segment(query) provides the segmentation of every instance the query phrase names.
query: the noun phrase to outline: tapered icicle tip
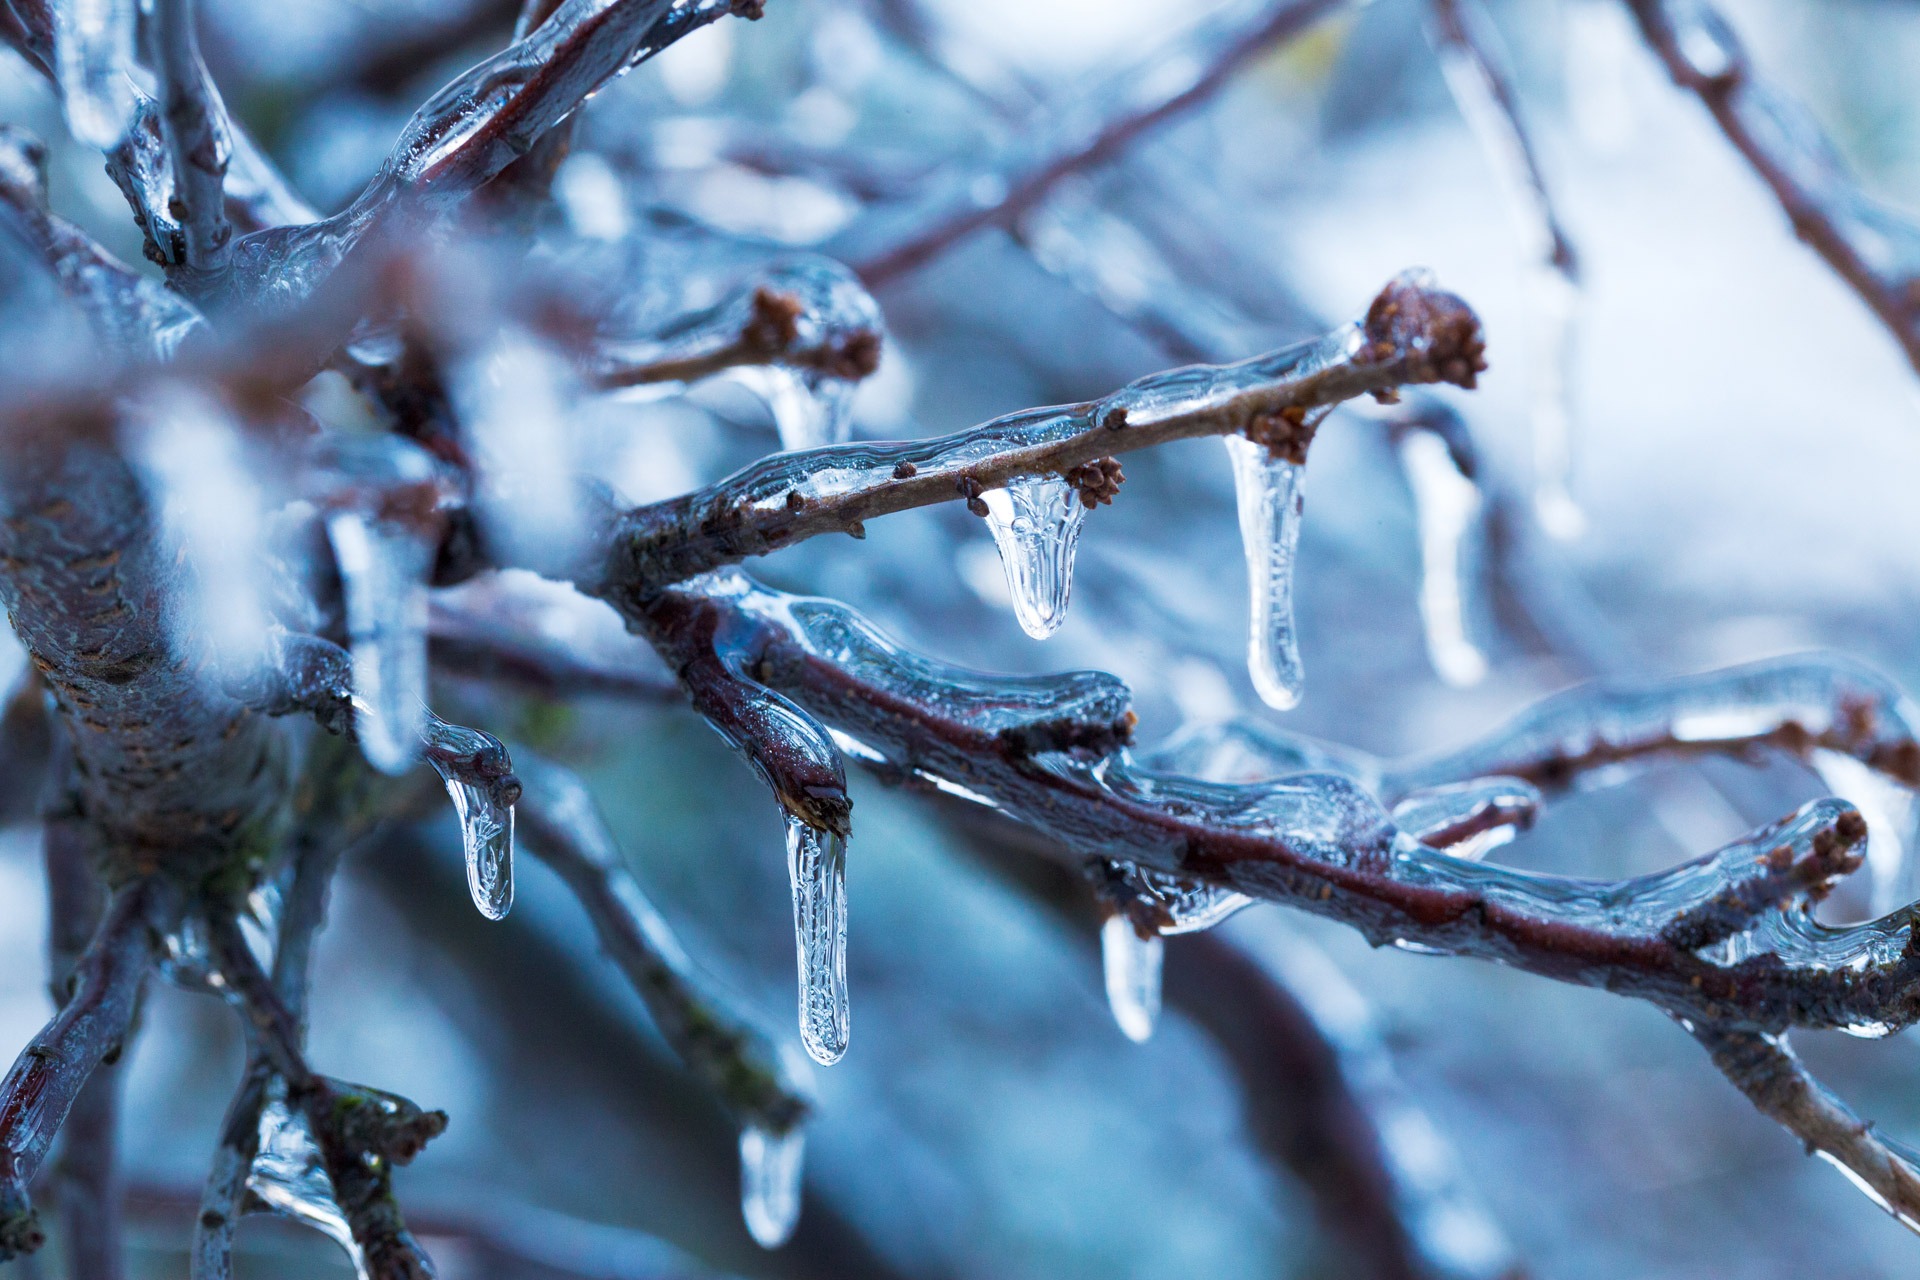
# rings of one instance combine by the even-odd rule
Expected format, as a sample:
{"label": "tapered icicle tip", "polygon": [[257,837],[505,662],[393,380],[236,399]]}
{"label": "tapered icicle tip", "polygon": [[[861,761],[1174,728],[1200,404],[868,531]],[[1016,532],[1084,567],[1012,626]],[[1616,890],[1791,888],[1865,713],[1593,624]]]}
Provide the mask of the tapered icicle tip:
{"label": "tapered icicle tip", "polygon": [[1161,1003],[1161,981],[1164,940],[1157,934],[1143,939],[1125,913],[1110,915],[1102,925],[1101,938],[1105,987],[1110,1008],[1121,1031],[1132,1041],[1144,1044],[1152,1035]]}
{"label": "tapered icicle tip", "polygon": [[847,913],[844,837],[811,826],[790,814],[787,819],[787,852],[793,903],[799,988],[799,1023],[802,1041],[810,1057],[824,1065],[832,1065],[844,1055],[848,1044],[850,1013],[846,974]]}
{"label": "tapered icicle tip", "polygon": [[790,1239],[799,1217],[805,1131],[797,1127],[779,1135],[755,1126],[749,1126],[740,1133],[741,1208],[745,1224],[756,1243],[768,1250],[779,1248]]}
{"label": "tapered icicle tip", "polygon": [[469,888],[475,906],[488,920],[500,920],[510,911],[514,896],[513,859],[514,805],[520,787],[511,775],[504,747],[493,737],[474,729],[450,724],[425,711],[423,737],[429,748],[428,759],[442,779],[459,819]]}
{"label": "tapered icicle tip", "polygon": [[1414,501],[1422,568],[1419,602],[1430,663],[1443,681],[1456,688],[1472,687],[1485,678],[1489,668],[1484,652],[1470,639],[1468,593],[1475,578],[1477,544],[1484,502],[1477,484],[1458,467],[1445,440],[1434,431],[1414,429],[1402,437],[1397,448]]}
{"label": "tapered icicle tip", "polygon": [[1224,442],[1233,465],[1238,512],[1250,588],[1249,676],[1261,699],[1276,710],[1287,710],[1299,703],[1305,680],[1294,623],[1294,570],[1303,504],[1303,466],[1273,455],[1266,446],[1239,436],[1226,436]]}
{"label": "tapered icicle tip", "polygon": [[1016,618],[1027,635],[1040,640],[1052,635],[1065,620],[1071,589],[1078,537],[1087,511],[1078,490],[1059,475],[1017,477],[1002,488],[983,491],[979,496],[986,509],[986,519],[1000,556]]}

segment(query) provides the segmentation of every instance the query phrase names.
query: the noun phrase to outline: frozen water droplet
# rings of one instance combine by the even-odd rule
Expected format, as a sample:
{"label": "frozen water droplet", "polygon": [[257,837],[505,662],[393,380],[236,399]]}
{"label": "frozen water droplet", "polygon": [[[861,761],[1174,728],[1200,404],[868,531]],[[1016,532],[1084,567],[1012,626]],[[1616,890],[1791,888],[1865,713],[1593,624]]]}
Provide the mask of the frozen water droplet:
{"label": "frozen water droplet", "polygon": [[1399,442],[1400,459],[1413,495],[1420,536],[1422,575],[1419,600],[1430,662],[1443,681],[1455,687],[1470,687],[1484,678],[1488,668],[1485,656],[1468,637],[1466,595],[1483,502],[1478,486],[1458,469],[1444,440],[1433,431],[1417,430],[1406,433]]}
{"label": "frozen water droplet", "polygon": [[846,979],[847,904],[845,885],[845,838],[810,826],[789,814],[787,821],[788,863],[792,890],[799,979],[799,1020],[802,1039],[810,1057],[827,1066],[837,1062],[846,1050],[849,1033],[849,1003]]}
{"label": "frozen water droplet", "polygon": [[847,442],[852,432],[851,405],[856,384],[846,380],[821,375],[816,371],[771,364],[735,368],[730,375],[760,398],[767,406],[784,450],[793,451]]}
{"label": "frozen water droplet", "polygon": [[340,511],[328,518],[327,529],[342,579],[352,672],[356,734],[367,761],[383,773],[400,774],[414,762],[423,724],[426,677],[427,579],[432,548],[414,532],[349,511]]}
{"label": "frozen water droplet", "polygon": [[[470,892],[476,908],[488,919],[499,920],[509,912],[514,898],[513,865],[514,808],[485,785],[463,779],[447,761],[431,753],[428,758],[442,778],[459,820]],[[501,750],[497,741],[476,730],[448,723],[425,711],[424,739],[430,747],[468,759],[482,752]]]}
{"label": "frozen water droplet", "polygon": [[136,106],[134,86],[128,75],[135,55],[136,0],[68,0],[52,7],[55,24],[55,69],[69,129],[80,143],[105,150],[118,144],[131,126]]}
{"label": "frozen water droplet", "polygon": [[740,1133],[741,1199],[743,1217],[753,1239],[764,1249],[777,1249],[790,1238],[799,1217],[804,1140],[804,1131],[797,1127],[779,1135],[751,1125]]}
{"label": "frozen water droplet", "polygon": [[1087,511],[1076,490],[1058,475],[1016,477],[1004,488],[988,490],[980,495],[987,507],[987,522],[998,550],[1015,613],[1023,630],[1034,639],[1044,639],[1056,631],[1066,617],[1078,537]]}
{"label": "frozen water droplet", "polygon": [[369,1274],[350,1228],[333,1197],[333,1189],[320,1152],[305,1118],[287,1105],[284,1083],[275,1079],[261,1113],[257,1153],[246,1183],[249,1191],[276,1214],[293,1219],[334,1239],[348,1254],[361,1278]]}
{"label": "frozen water droplet", "polygon": [[1105,920],[1101,933],[1104,979],[1109,1005],[1118,1026],[1128,1038],[1142,1044],[1151,1037],[1161,1002],[1161,979],[1164,942],[1158,934],[1142,939],[1127,915],[1118,912]]}
{"label": "frozen water droplet", "polygon": [[1223,439],[1233,465],[1240,527],[1249,577],[1251,616],[1248,653],[1249,673],[1258,695],[1270,706],[1283,711],[1297,705],[1303,688],[1303,674],[1294,622],[1293,575],[1303,503],[1303,467],[1273,456],[1266,447],[1236,435]]}

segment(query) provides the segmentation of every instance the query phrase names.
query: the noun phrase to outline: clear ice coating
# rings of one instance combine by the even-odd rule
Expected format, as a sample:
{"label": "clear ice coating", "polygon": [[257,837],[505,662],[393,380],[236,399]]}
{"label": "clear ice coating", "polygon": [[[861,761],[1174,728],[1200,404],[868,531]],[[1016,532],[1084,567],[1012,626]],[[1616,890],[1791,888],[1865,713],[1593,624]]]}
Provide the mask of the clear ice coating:
{"label": "clear ice coating", "polygon": [[1257,694],[1270,706],[1281,711],[1295,706],[1301,697],[1304,678],[1294,621],[1294,569],[1303,503],[1304,467],[1273,456],[1266,447],[1240,436],[1226,436],[1223,440],[1233,465],[1239,520],[1250,588],[1249,673]]}
{"label": "clear ice coating", "polygon": [[1530,823],[1544,802],[1536,787],[1518,778],[1496,777],[1439,786],[1415,792],[1400,801],[1391,812],[1396,824],[1419,840],[1459,858],[1477,861],[1493,849],[1512,841]]}
{"label": "clear ice coating", "polygon": [[1455,687],[1471,687],[1484,678],[1489,667],[1485,656],[1469,636],[1467,590],[1475,575],[1483,500],[1476,483],[1460,471],[1444,438],[1432,431],[1412,429],[1399,438],[1398,453],[1413,497],[1419,533],[1422,570],[1419,601],[1429,659],[1440,679]]}
{"label": "clear ice coating", "polygon": [[347,1252],[362,1280],[370,1274],[347,1221],[335,1201],[332,1184],[306,1119],[287,1106],[284,1083],[274,1081],[260,1115],[257,1153],[247,1179],[247,1191],[273,1212],[302,1223],[332,1238]]}
{"label": "clear ice coating", "polygon": [[813,370],[796,369],[778,365],[755,365],[731,369],[730,376],[761,399],[771,416],[783,450],[792,451],[846,442],[852,431],[851,409],[854,384],[842,379],[827,377]]}
{"label": "clear ice coating", "polygon": [[367,761],[384,774],[404,773],[415,759],[424,724],[427,669],[428,576],[433,548],[416,532],[345,509],[328,517],[327,531],[342,581],[353,683],[356,735]]}
{"label": "clear ice coating", "polygon": [[803,1044],[811,1057],[825,1066],[837,1062],[846,1051],[849,1035],[849,1003],[846,972],[847,904],[845,881],[845,838],[818,829],[789,814],[786,819],[789,875],[792,890],[799,985],[799,1023]]}
{"label": "clear ice coating", "polygon": [[1045,640],[1063,623],[1070,595],[1077,542],[1087,511],[1076,489],[1057,474],[1016,477],[1003,488],[990,489],[979,495],[987,508],[986,520],[1000,557],[1016,618],[1028,636]]}
{"label": "clear ice coating", "polygon": [[459,820],[470,893],[477,909],[490,920],[502,919],[512,907],[514,895],[513,867],[514,809],[483,784],[461,777],[462,771],[439,753],[470,759],[480,754],[504,751],[498,740],[477,730],[448,723],[423,710],[423,739],[430,748],[428,758],[442,778]]}
{"label": "clear ice coating", "polygon": [[125,136],[133,121],[136,105],[135,87],[129,76],[134,61],[137,12],[136,0],[67,0],[52,6],[55,28],[54,69],[69,129],[81,143],[104,150],[116,146]]}
{"label": "clear ice coating", "polygon": [[789,1239],[798,1221],[805,1132],[798,1126],[781,1135],[756,1126],[749,1126],[740,1132],[741,1207],[746,1225],[755,1242],[765,1249],[777,1249]]}
{"label": "clear ice coating", "polygon": [[1151,1037],[1161,1004],[1161,982],[1164,942],[1157,932],[1143,938],[1124,912],[1108,916],[1101,928],[1101,942],[1104,982],[1110,1009],[1121,1031],[1132,1041],[1142,1044]]}
{"label": "clear ice coating", "polygon": [[1868,826],[1867,860],[1871,883],[1871,903],[1874,913],[1885,913],[1910,900],[1910,863],[1915,835],[1916,805],[1914,791],[1849,755],[1829,749],[1816,749],[1810,752],[1808,762],[1831,793],[1857,807]]}

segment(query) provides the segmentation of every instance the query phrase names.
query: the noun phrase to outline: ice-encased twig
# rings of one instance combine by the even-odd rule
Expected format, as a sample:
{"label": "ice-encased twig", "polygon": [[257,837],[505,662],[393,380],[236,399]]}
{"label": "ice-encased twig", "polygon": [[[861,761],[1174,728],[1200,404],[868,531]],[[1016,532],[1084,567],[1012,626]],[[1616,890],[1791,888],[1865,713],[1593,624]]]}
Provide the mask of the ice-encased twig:
{"label": "ice-encased twig", "polygon": [[1915,907],[1864,924],[1835,928],[1814,921],[1810,907],[1860,865],[1866,824],[1839,801],[1820,800],[1721,849],[1665,871],[1615,882],[1526,873],[1449,856],[1397,828],[1363,787],[1339,773],[1299,773],[1251,783],[1214,782],[1142,767],[1124,750],[1131,728],[1124,686],[1089,672],[1049,679],[989,677],[900,650],[844,605],[772,593],[733,571],[663,593],[655,607],[683,624],[726,632],[737,659],[890,766],[923,775],[1046,833],[1070,859],[1087,851],[1316,912],[1348,924],[1372,939],[1427,953],[1484,957],[1556,979],[1645,998],[1691,1026],[1774,1034],[1796,1026],[1883,1036],[1920,1018],[1920,947],[1912,945]]}
{"label": "ice-encased twig", "polygon": [[101,1063],[119,1049],[130,1031],[141,987],[154,961],[152,920],[168,897],[151,880],[135,880],[117,889],[107,904],[101,925],[74,964],[72,993],[52,1020],[29,1043],[0,1082],[0,1262],[37,1250],[44,1238],[27,1191],[78,1096]]}
{"label": "ice-encased twig", "polygon": [[601,944],[646,1004],[657,1028],[685,1065],[711,1091],[739,1124],[779,1136],[803,1123],[809,1107],[806,1084],[752,1019],[735,1007],[692,962],[631,871],[584,783],[570,771],[523,752],[518,764],[524,788],[520,807],[521,831],[531,852],[559,874],[587,913]]}
{"label": "ice-encased twig", "polygon": [[649,394],[672,392],[714,375],[729,372],[766,401],[786,450],[844,442],[849,432],[852,386],[877,370],[882,345],[880,313],[872,298],[844,266],[823,257],[803,256],[776,261],[719,304],[679,318],[654,333],[633,337],[605,334],[595,350],[591,375],[601,388]]}
{"label": "ice-encased twig", "polygon": [[1577,352],[1575,333],[1581,296],[1580,268],[1573,244],[1560,220],[1549,187],[1524,121],[1496,29],[1478,0],[1433,0],[1432,39],[1453,98],[1495,172],[1525,242],[1533,316],[1532,419],[1534,506],[1544,528],[1560,537],[1576,536],[1585,523],[1570,488],[1574,412],[1573,368]]}
{"label": "ice-encased twig", "polygon": [[233,149],[225,111],[200,52],[195,28],[195,0],[156,0],[153,21],[154,64],[161,90],[161,120],[179,206],[177,212],[183,232],[182,283],[198,291],[198,282],[224,270],[233,230],[226,216],[224,182]]}
{"label": "ice-encased twig", "polygon": [[1907,213],[1877,201],[1862,188],[1835,147],[1805,109],[1758,76],[1731,25],[1705,0],[1627,0],[1645,39],[1678,87],[1694,94],[1709,111],[1727,139],[1772,192],[1796,233],[1847,283],[1897,341],[1911,364],[1920,371],[1920,310],[1916,310],[1911,282],[1920,268],[1920,225]]}
{"label": "ice-encased twig", "polygon": [[834,255],[855,263],[859,276],[871,286],[918,268],[977,229],[1013,220],[1043,199],[1064,176],[1116,159],[1141,135],[1207,101],[1258,55],[1300,34],[1347,4],[1345,0],[1239,0],[1212,13],[1173,40],[1157,42],[1145,64],[1119,68],[1084,96],[1067,103],[1047,103],[1045,118],[1008,148],[985,163],[942,174],[932,190],[866,219],[829,248]]}
{"label": "ice-encased twig", "polygon": [[819,535],[862,531],[865,520],[921,506],[971,498],[1022,476],[1062,475],[1120,453],[1198,436],[1274,433],[1276,423],[1296,424],[1317,410],[1363,394],[1390,393],[1401,386],[1443,381],[1471,388],[1484,363],[1479,323],[1465,303],[1410,276],[1388,283],[1363,319],[1323,338],[1226,366],[1195,366],[1147,376],[1097,401],[1018,413],[949,436],[909,443],[847,445],[774,456],[694,493],[630,511],[620,518],[601,583],[586,584],[597,594],[640,593]]}

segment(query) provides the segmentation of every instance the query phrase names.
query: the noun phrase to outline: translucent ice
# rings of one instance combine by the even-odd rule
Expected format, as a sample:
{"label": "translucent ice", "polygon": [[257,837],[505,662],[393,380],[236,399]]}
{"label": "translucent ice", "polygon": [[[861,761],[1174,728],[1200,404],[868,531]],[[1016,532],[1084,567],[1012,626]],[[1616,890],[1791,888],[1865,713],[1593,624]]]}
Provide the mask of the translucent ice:
{"label": "translucent ice", "polygon": [[1249,580],[1251,617],[1248,650],[1249,673],[1258,695],[1270,706],[1285,711],[1298,703],[1304,683],[1294,621],[1293,578],[1303,500],[1303,466],[1272,456],[1266,447],[1240,436],[1226,436],[1224,442],[1233,465],[1241,533]]}
{"label": "translucent ice", "polygon": [[363,1280],[369,1274],[349,1226],[334,1199],[332,1184],[306,1119],[286,1104],[284,1086],[276,1082],[261,1113],[257,1153],[247,1181],[248,1191],[272,1211],[310,1226],[335,1240],[348,1253]]}
{"label": "translucent ice", "polygon": [[1076,490],[1057,474],[1017,477],[1004,488],[986,490],[980,496],[987,508],[987,522],[999,553],[1015,613],[1024,632],[1039,640],[1049,636],[1063,623],[1070,595],[1077,542],[1087,510]]}
{"label": "translucent ice", "polygon": [[1143,938],[1125,913],[1117,913],[1106,918],[1101,931],[1104,982],[1109,1005],[1118,1026],[1129,1039],[1141,1044],[1151,1037],[1161,1002],[1161,979],[1164,942],[1157,932]]}
{"label": "translucent ice", "polygon": [[388,775],[404,772],[414,761],[423,725],[428,611],[427,578],[433,548],[414,531],[345,509],[328,517],[327,531],[341,575],[353,674],[356,736],[369,763]]}
{"label": "translucent ice", "polygon": [[740,1133],[741,1199],[743,1217],[754,1240],[765,1249],[779,1248],[790,1238],[799,1216],[804,1133],[799,1127],[779,1135],[752,1125]]}
{"label": "translucent ice", "polygon": [[792,889],[799,984],[799,1020],[802,1040],[811,1058],[829,1066],[845,1054],[849,1032],[849,1004],[846,975],[847,904],[845,884],[845,840],[841,836],[815,828],[790,815],[787,819],[788,864]]}
{"label": "translucent ice", "polygon": [[1419,527],[1422,577],[1419,600],[1430,661],[1438,675],[1451,686],[1465,687],[1477,684],[1487,673],[1487,660],[1468,635],[1466,595],[1483,504],[1478,486],[1458,468],[1445,441],[1435,432],[1414,429],[1400,438],[1398,451],[1413,497]]}
{"label": "translucent ice", "polygon": [[502,919],[511,908],[514,894],[513,867],[514,805],[504,802],[497,790],[450,761],[451,756],[469,760],[503,750],[497,740],[476,730],[448,723],[425,711],[423,737],[429,748],[428,758],[442,778],[459,819],[470,891],[476,908],[489,919]]}
{"label": "translucent ice", "polygon": [[128,74],[134,61],[137,8],[135,0],[67,0],[52,7],[56,29],[54,67],[70,131],[81,143],[105,150],[118,144],[131,126],[136,106],[135,87]]}

